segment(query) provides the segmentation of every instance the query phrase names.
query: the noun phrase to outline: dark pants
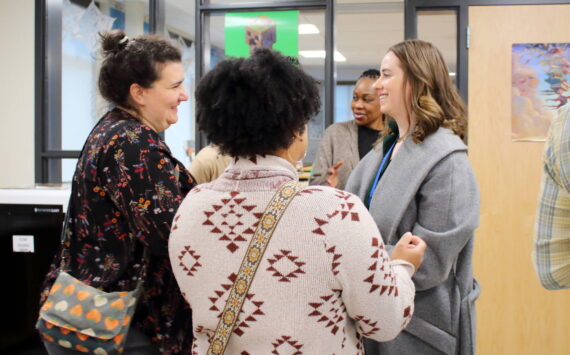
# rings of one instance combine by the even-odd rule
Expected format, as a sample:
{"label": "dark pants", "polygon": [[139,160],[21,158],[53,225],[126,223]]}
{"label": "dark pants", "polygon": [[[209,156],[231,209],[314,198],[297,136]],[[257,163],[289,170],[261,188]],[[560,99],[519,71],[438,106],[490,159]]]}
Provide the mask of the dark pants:
{"label": "dark pants", "polygon": [[[131,328],[128,333],[123,354],[128,355],[160,355],[160,353],[146,336],[138,330]],[[44,345],[47,351],[51,355],[71,355],[84,354],[78,351],[65,348],[51,342],[44,340]]]}

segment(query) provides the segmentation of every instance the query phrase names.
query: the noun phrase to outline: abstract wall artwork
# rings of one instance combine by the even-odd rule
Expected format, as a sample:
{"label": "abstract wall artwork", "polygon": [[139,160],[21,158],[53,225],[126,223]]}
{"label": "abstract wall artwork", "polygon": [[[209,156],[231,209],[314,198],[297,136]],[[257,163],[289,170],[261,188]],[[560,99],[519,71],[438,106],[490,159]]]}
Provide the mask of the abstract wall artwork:
{"label": "abstract wall artwork", "polygon": [[546,137],[551,122],[559,108],[567,103],[570,98],[570,43],[525,43],[512,45],[512,140],[517,141],[543,141]]}

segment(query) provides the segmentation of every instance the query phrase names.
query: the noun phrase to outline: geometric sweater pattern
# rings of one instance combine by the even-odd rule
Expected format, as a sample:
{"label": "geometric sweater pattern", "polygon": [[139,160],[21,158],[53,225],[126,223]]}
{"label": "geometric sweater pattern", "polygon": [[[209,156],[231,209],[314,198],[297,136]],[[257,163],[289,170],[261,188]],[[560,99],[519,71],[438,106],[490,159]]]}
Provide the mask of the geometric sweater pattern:
{"label": "geometric sweater pattern", "polygon": [[[415,289],[411,279],[414,269],[411,264],[401,260],[391,261],[375,223],[358,197],[349,193],[325,186],[310,186],[302,189],[290,203],[273,234],[249,290],[225,354],[253,355],[262,354],[336,354],[363,354],[362,338],[368,337],[381,342],[395,338],[411,319],[413,313]],[[269,201],[284,182],[297,178],[295,168],[284,159],[270,155],[251,159],[237,158],[216,181],[196,186],[187,196],[179,208],[173,222],[169,244],[170,258],[177,281],[184,296],[192,308],[193,320],[193,354],[201,355],[206,353],[246,250]]]}

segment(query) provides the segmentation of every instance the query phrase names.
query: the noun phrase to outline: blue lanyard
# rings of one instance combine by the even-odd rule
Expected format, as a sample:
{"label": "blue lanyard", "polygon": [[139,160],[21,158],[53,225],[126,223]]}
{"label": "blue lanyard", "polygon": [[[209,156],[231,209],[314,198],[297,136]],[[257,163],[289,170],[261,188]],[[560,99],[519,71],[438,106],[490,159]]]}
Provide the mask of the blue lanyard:
{"label": "blue lanyard", "polygon": [[370,190],[368,198],[368,204],[370,205],[371,201],[376,189],[379,182],[380,176],[391,155],[391,153],[397,142],[397,140],[396,139],[388,151],[384,156],[382,160],[379,168],[375,177],[374,182],[371,189]]}

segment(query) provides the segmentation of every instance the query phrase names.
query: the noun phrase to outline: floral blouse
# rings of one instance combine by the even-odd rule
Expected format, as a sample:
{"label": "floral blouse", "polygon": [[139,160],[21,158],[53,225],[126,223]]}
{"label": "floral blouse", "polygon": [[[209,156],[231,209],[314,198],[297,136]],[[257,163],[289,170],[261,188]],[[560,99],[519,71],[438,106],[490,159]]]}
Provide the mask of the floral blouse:
{"label": "floral blouse", "polygon": [[[72,184],[72,195],[69,206],[68,232],[70,236],[68,246],[69,264],[66,268],[73,276],[90,285],[109,291],[125,291],[134,289],[141,269],[144,247],[148,247],[150,253],[143,293],[139,299],[132,325],[147,335],[156,345],[162,354],[190,354],[192,341],[191,310],[181,294],[173,275],[168,255],[168,239],[172,220],[178,207],[185,196],[195,185],[191,176],[179,161],[174,158],[166,144],[158,134],[126,112],[116,108],[105,115],[89,135],[77,165]],[[41,299],[42,304],[60,268],[61,251],[56,256],[46,280]]]}

